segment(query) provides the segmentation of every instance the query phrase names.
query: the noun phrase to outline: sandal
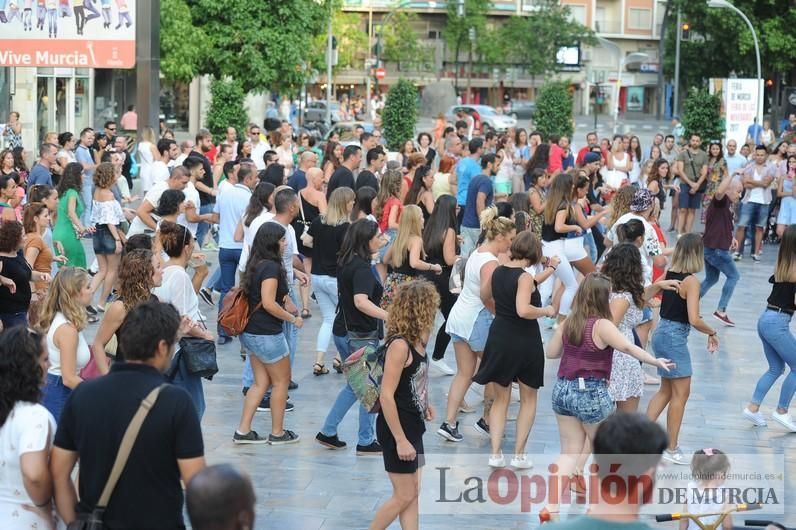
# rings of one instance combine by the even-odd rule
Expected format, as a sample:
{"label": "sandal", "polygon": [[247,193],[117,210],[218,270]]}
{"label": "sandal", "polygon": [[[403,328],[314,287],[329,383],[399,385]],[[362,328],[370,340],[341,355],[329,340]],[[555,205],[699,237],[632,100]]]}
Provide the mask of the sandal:
{"label": "sandal", "polygon": [[301,313],[301,318],[305,320],[311,318],[312,316],[311,312],[307,309],[303,309]]}
{"label": "sandal", "polygon": [[333,367],[335,371],[339,374],[343,373],[341,360],[339,358],[335,357],[333,360]]}
{"label": "sandal", "polygon": [[323,363],[319,363],[315,362],[313,366],[313,374],[316,376],[324,375],[329,373],[329,369],[325,367]]}

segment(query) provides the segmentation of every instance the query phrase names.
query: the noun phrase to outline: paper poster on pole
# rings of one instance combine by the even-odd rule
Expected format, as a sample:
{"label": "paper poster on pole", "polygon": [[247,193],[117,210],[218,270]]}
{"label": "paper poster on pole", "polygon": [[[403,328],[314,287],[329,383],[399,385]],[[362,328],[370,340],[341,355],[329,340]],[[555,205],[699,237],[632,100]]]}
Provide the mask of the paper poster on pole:
{"label": "paper poster on pole", "polygon": [[135,36],[136,0],[15,0],[10,0],[0,18],[0,66],[12,67],[109,68],[132,68],[135,64]]}
{"label": "paper poster on pole", "polygon": [[758,106],[758,95],[762,87],[762,82],[756,79],[735,79],[710,79],[710,92],[714,94],[720,94],[722,99],[722,115],[725,125],[725,142],[731,139],[735,139],[739,146],[745,143],[748,129],[753,123],[755,118],[762,114]]}

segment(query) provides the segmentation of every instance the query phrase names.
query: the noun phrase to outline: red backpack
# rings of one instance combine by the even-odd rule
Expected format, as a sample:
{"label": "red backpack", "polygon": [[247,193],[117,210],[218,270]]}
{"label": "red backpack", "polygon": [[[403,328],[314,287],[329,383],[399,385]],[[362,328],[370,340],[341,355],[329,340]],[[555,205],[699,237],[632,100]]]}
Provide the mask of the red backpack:
{"label": "red backpack", "polygon": [[223,308],[218,315],[218,323],[229,336],[238,336],[244,331],[253,313],[263,306],[260,302],[252,311],[249,308],[248,298],[245,292],[239,287],[233,287],[224,297],[222,306]]}

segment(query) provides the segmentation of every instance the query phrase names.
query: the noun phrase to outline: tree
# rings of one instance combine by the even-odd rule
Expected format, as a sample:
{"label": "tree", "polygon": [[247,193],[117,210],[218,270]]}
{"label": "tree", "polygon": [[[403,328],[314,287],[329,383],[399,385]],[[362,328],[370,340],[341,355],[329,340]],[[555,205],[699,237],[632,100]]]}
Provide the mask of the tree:
{"label": "tree", "polygon": [[536,128],[544,137],[548,137],[552,134],[571,137],[573,132],[573,100],[568,88],[569,82],[549,82],[542,87],[536,100],[536,111],[534,117]]}
{"label": "tree", "polygon": [[412,83],[404,79],[401,79],[389,90],[382,113],[382,119],[384,134],[391,150],[398,150],[406,140],[413,138],[417,117],[417,89]]}
{"label": "tree", "polygon": [[443,34],[448,48],[455,50],[456,69],[458,70],[459,54],[461,47],[468,42],[470,30],[474,29],[476,36],[476,50],[478,50],[478,35],[486,34],[487,20],[487,15],[493,4],[491,0],[463,0],[463,15],[459,17],[459,9],[457,0],[451,0],[446,3],[447,9],[447,22]]}
{"label": "tree", "polygon": [[704,144],[713,139],[720,139],[724,132],[721,121],[721,97],[717,94],[711,94],[705,89],[692,88],[684,102],[682,122],[685,128],[686,136],[698,133]]}
{"label": "tree", "polygon": [[230,78],[218,79],[213,78],[210,85],[211,100],[205,120],[207,128],[213,135],[215,142],[221,142],[225,136],[228,127],[234,127],[239,131],[245,130],[248,120],[248,113],[244,107],[245,93],[239,81]]}
{"label": "tree", "polygon": [[[332,20],[332,30],[337,42],[338,63],[333,68],[335,72],[342,69],[361,68],[367,55],[368,35],[363,26],[361,17],[359,13],[350,13],[335,9]],[[328,35],[327,31],[323,31],[313,38],[313,52],[308,62],[317,70],[326,70],[326,56]]]}
{"label": "tree", "polygon": [[421,43],[413,26],[419,18],[414,12],[396,11],[391,17],[388,25],[382,25],[381,34],[381,45],[383,49],[381,53],[381,60],[397,63],[399,71],[402,65],[411,65],[422,69],[426,68],[431,58],[431,54],[429,48]]}
{"label": "tree", "polygon": [[204,32],[192,22],[191,10],[184,0],[162,0],[160,16],[160,46],[161,60],[160,69],[165,79],[173,81],[189,82],[198,74],[198,63],[203,52],[201,47],[195,44],[205,41]]}

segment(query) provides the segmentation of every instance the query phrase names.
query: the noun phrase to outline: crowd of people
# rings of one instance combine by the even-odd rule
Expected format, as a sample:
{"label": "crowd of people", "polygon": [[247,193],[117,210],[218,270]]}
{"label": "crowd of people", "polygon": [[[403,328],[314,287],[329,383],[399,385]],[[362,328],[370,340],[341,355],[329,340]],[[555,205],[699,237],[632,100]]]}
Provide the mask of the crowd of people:
{"label": "crowd of people", "polygon": [[[3,491],[16,487],[18,500],[0,494],[0,523],[15,513],[31,524],[50,524],[54,513],[68,524],[102,506],[109,526],[148,528],[181,526],[184,482],[191,489],[205,465],[201,429],[207,381],[216,372],[215,348],[235,340],[227,328],[204,316],[240,291],[252,311],[238,338],[243,359],[241,415],[231,437],[234,444],[292,444],[301,440],[285,418],[295,408],[287,394],[295,389],[298,337],[316,302],[322,322],[315,342],[313,375],[328,376],[329,345],[334,344],[331,368],[341,374],[347,359],[361,348],[383,349],[384,369],[378,415],[359,404],[352,385],[342,386],[315,438],[326,449],[345,450],[337,429],[351,407],[358,408],[357,456],[381,455],[395,493],[376,513],[370,528],[386,528],[398,517],[403,528],[417,528],[419,473],[423,463],[425,423],[436,416],[427,392],[430,368],[452,377],[437,435],[452,443],[463,441],[459,418],[482,405],[474,430],[490,439],[489,467],[531,468],[525,449],[537,412],[547,359],[560,359],[551,399],[560,434],[559,474],[582,492],[586,460],[639,442],[626,433],[649,432],[646,451],[676,465],[692,462],[679,442],[693,375],[688,336],[692,329],[705,335],[708,352],[719,351],[719,327],[735,326],[729,312],[747,234],[751,237],[751,258],[758,263],[766,230],[780,241],[770,295],[757,327],[769,369],[758,382],[743,416],[761,428],[768,422],[760,407],[771,386],[789,367],[772,420],[793,433],[796,423],[787,411],[796,388],[796,340],[788,327],[796,305],[796,144],[738,146],[689,135],[681,147],[672,135],[658,134],[647,148],[634,135],[600,139],[592,132],[577,152],[568,138],[520,130],[482,132],[461,120],[399,143],[397,154],[384,147],[380,130],[358,130],[355,141],[344,145],[332,137],[323,147],[285,120],[270,132],[253,123],[240,132],[231,127],[217,144],[206,129],[178,145],[169,132],[146,129],[132,152],[112,121],[101,131],[66,132],[46,138],[30,171],[16,150],[0,152],[0,402],[0,450],[5,461]],[[520,402],[515,441],[508,459],[502,449],[509,404],[515,394]],[[725,275],[713,320],[703,319],[699,301]],[[270,412],[270,432],[259,434],[252,426],[257,411]],[[636,414],[646,386],[658,386],[642,418]],[[105,481],[121,457],[130,459],[118,480]],[[543,521],[555,518],[561,507],[550,503],[540,515]],[[659,217],[669,201],[672,213],[668,230]],[[96,265],[88,261],[83,239],[90,239]],[[651,424],[666,412],[666,434]],[[188,514],[209,509],[188,499]],[[444,360],[452,341],[456,368]],[[91,345],[84,334],[88,326],[97,324]],[[122,450],[132,437],[136,448],[126,456]],[[656,367],[657,377],[645,371],[641,363]],[[542,328],[555,330],[544,345]],[[212,270],[206,253],[218,251]],[[132,193],[137,175],[141,200]],[[79,461],[79,481],[71,480]]]}

